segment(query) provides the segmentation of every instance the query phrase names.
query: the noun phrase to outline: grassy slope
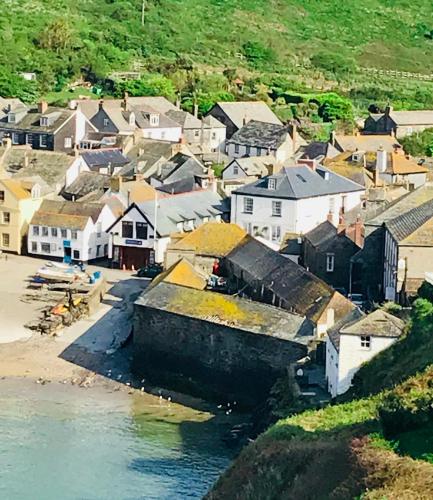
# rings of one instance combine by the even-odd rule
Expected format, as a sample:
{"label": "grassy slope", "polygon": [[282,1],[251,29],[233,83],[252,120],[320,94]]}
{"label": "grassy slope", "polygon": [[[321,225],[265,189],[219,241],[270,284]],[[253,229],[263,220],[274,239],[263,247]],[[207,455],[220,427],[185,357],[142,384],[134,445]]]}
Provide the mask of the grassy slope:
{"label": "grassy slope", "polygon": [[[315,411],[309,411],[281,420],[243,451],[230,469],[222,476],[208,496],[209,500],[236,499],[315,499],[320,498],[347,499],[361,496],[366,499],[401,498],[427,499],[433,497],[433,442],[430,435],[432,427],[431,408],[433,397],[433,301],[418,301],[412,320],[411,330],[403,340],[365,366],[360,372],[352,396],[356,394],[361,398]],[[386,441],[382,436],[393,432],[392,441]],[[429,461],[412,460],[409,456]]]}
{"label": "grassy slope", "polygon": [[[80,45],[99,45],[112,67],[122,66],[126,59],[142,55],[172,57],[176,54],[188,55],[193,61],[214,65],[238,64],[240,60],[236,56],[245,42],[253,40],[270,47],[277,53],[280,65],[293,58],[308,57],[320,50],[327,49],[353,55],[361,65],[416,71],[433,71],[432,42],[424,37],[424,33],[432,29],[431,4],[428,0],[367,0],[362,2],[351,0],[257,0],[148,0],[144,27],[141,26],[141,0],[4,0],[8,8],[2,10],[0,17],[0,39],[5,55],[14,53],[14,59],[7,62],[24,70],[35,70],[34,60],[43,66],[49,63],[44,55],[32,44],[51,20],[64,16],[68,18]],[[86,54],[84,50],[82,64],[86,64]]]}

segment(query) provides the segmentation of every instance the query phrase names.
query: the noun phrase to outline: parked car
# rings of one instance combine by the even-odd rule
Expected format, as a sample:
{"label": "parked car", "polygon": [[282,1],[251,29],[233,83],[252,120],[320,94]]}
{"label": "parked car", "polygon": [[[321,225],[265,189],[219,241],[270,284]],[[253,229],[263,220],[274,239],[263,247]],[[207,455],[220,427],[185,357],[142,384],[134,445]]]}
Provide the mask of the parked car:
{"label": "parked car", "polygon": [[362,309],[364,305],[365,302],[363,294],[357,293],[351,293],[353,294],[349,294],[348,297],[356,306]]}
{"label": "parked car", "polygon": [[163,271],[163,267],[159,264],[155,263],[154,264],[150,264],[146,266],[139,269],[137,273],[138,278],[139,277],[144,277],[153,279]]}

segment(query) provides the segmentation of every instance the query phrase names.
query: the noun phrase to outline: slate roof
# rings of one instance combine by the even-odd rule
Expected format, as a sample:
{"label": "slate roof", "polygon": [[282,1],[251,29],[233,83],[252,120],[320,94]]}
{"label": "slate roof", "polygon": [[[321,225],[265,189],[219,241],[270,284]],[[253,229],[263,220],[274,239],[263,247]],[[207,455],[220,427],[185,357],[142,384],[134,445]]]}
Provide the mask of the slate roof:
{"label": "slate roof", "polygon": [[202,123],[199,119],[190,113],[182,110],[169,110],[166,114],[167,118],[168,117],[179,125],[184,129],[201,129]]}
{"label": "slate roof", "polygon": [[201,189],[200,185],[193,176],[191,176],[176,181],[160,185],[156,189],[161,192],[169,194],[177,194],[189,192],[194,190]]}
{"label": "slate roof", "polygon": [[339,351],[340,345],[340,331],[344,326],[355,322],[365,317],[365,313],[363,313],[359,308],[355,308],[342,318],[335,323],[327,332],[328,337],[332,344],[333,344],[337,351]]}
{"label": "slate roof", "polygon": [[204,128],[226,128],[226,126],[214,117],[212,115],[208,115],[202,119],[202,122],[204,126]]}
{"label": "slate roof", "polygon": [[163,282],[147,290],[136,300],[135,304],[205,321],[219,324],[256,334],[278,338],[299,343],[305,345],[313,339],[313,326],[311,322],[299,316],[269,305],[237,297],[175,285],[168,283]]}
{"label": "slate roof", "polygon": [[315,159],[320,157],[329,158],[333,158],[339,154],[339,152],[331,143],[327,142],[323,142],[313,141],[306,146],[303,150],[302,159]]}
{"label": "slate roof", "polygon": [[10,107],[12,111],[24,111],[28,109],[26,105],[19,99],[15,98],[4,98],[0,97],[0,120],[4,118],[7,114],[9,110],[9,106]]}
{"label": "slate roof", "polygon": [[[400,242],[404,240],[432,219],[433,219],[433,200],[430,200],[411,210],[385,223],[386,227],[396,241]],[[430,244],[433,244],[433,232],[429,231],[432,233],[430,239]]]}
{"label": "slate roof", "polygon": [[247,235],[235,249],[227,255],[226,260],[233,265],[247,274],[254,280],[267,288],[284,301],[286,308],[291,309],[298,314],[304,315],[312,319],[322,312],[335,293],[330,286],[299,265],[269,248],[252,237]]}
{"label": "slate roof", "polygon": [[81,155],[83,159],[89,167],[90,169],[105,166],[112,165],[113,167],[117,166],[123,166],[130,162],[130,161],[127,157],[123,155],[121,151],[117,149],[102,149],[98,150],[93,150],[82,153]]}
{"label": "slate roof", "polygon": [[168,161],[158,167],[158,173],[152,177],[162,182],[164,182],[169,176],[172,181],[180,180],[185,178],[206,173],[206,168],[195,158],[182,153],[177,153]]}
{"label": "slate roof", "polygon": [[85,172],[81,172],[77,178],[68,186],[64,188],[62,194],[65,198],[70,199],[74,196],[76,200],[94,191],[103,191],[109,188],[110,184],[110,176],[91,171],[89,172]]}
{"label": "slate roof", "polygon": [[278,124],[262,122],[262,121],[251,120],[234,134],[227,142],[227,144],[238,144],[246,146],[258,147],[273,150],[277,149],[285,141],[288,134],[288,130],[285,126]]}
{"label": "slate roof", "polygon": [[[32,177],[39,176],[50,186],[64,181],[66,173],[68,169],[76,159],[75,157],[59,152],[44,151],[12,147],[5,154],[2,161],[2,166],[16,178]],[[28,160],[28,166],[24,167],[26,160]]]}
{"label": "slate roof", "polygon": [[362,163],[350,161],[353,152],[345,152],[331,158],[324,159],[324,166],[333,172],[363,186],[367,186],[371,183],[368,170],[364,168]]}
{"label": "slate roof", "polygon": [[32,217],[30,224],[34,225],[83,230],[85,227],[90,217],[95,224],[104,206],[103,204],[91,203],[85,203],[65,201],[44,200],[39,209]]}
{"label": "slate roof", "polygon": [[[58,129],[70,118],[75,114],[76,111],[65,108],[60,108],[49,106],[44,113],[40,113],[37,107],[29,108],[23,118],[17,122],[11,123],[7,122],[7,116],[0,117],[0,128],[11,130],[22,130],[46,133],[50,133],[54,132]],[[53,119],[52,123],[47,126],[40,126],[40,117],[50,115]]]}
{"label": "slate roof", "polygon": [[409,125],[429,125],[433,126],[433,110],[414,110],[412,111],[391,111],[389,115],[396,124],[402,126]]}
{"label": "slate roof", "polygon": [[304,238],[310,242],[313,246],[318,247],[334,239],[334,238],[337,233],[337,229],[330,221],[325,221],[304,235]]}
{"label": "slate roof", "polygon": [[[318,166],[314,171],[309,167],[303,166],[286,167],[276,174],[260,179],[255,182],[237,189],[232,193],[246,195],[288,199],[300,199],[326,195],[350,192],[363,191],[364,187],[348,179],[337,174],[322,166]],[[275,178],[277,181],[276,189],[268,189],[268,181],[269,177]]]}
{"label": "slate roof", "polygon": [[216,104],[228,117],[235,126],[239,129],[247,122],[251,120],[257,120],[263,122],[277,124],[281,125],[281,122],[269,107],[267,104],[261,101],[251,101],[241,102],[219,102]]}
{"label": "slate roof", "polygon": [[269,174],[268,166],[277,164],[276,158],[273,156],[257,156],[255,157],[249,157],[239,158],[235,159],[226,166],[223,171],[230,167],[233,163],[237,163],[242,170],[249,176],[265,176]]}
{"label": "slate roof", "polygon": [[363,336],[368,335],[372,336],[396,338],[402,335],[405,327],[405,322],[391,314],[390,314],[383,310],[378,309],[373,312],[340,328],[340,334]]}
{"label": "slate roof", "polygon": [[353,152],[357,151],[376,152],[381,147],[388,152],[393,152],[396,146],[400,146],[396,138],[390,135],[377,135],[374,134],[370,135],[338,135],[335,137],[336,145],[340,146],[342,151],[349,151]]}
{"label": "slate roof", "polygon": [[[177,224],[186,220],[193,220],[197,226],[202,222],[203,217],[208,217],[213,218],[217,215],[222,215],[227,212],[227,208],[220,195],[209,190],[201,190],[176,195],[159,198],[156,212],[157,214],[157,231],[160,236],[167,236],[178,231]],[[136,204],[138,208],[147,218],[150,223],[154,225],[155,215],[155,205],[154,200],[142,203]]]}

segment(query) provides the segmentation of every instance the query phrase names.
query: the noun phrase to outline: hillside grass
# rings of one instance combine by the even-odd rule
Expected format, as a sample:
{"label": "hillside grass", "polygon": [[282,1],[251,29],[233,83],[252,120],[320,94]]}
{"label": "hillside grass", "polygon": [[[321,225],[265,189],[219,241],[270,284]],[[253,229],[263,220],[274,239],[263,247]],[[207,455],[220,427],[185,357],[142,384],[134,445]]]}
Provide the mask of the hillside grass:
{"label": "hillside grass", "polygon": [[219,480],[207,498],[211,500],[230,498],[242,500],[263,499],[276,500],[282,498],[293,499],[328,498],[345,500],[349,498],[378,499],[429,499],[433,496],[433,289],[424,287],[421,298],[415,302],[410,330],[406,336],[386,352],[370,361],[360,372],[350,401],[337,403],[318,410],[309,410],[280,420],[243,451],[233,465]]}

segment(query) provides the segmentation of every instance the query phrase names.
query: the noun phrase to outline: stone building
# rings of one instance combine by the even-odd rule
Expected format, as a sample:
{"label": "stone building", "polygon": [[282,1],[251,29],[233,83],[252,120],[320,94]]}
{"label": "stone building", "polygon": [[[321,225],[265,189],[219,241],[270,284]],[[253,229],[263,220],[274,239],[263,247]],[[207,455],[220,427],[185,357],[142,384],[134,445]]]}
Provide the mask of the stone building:
{"label": "stone building", "polygon": [[143,293],[135,303],[133,344],[134,348],[134,369],[136,373],[168,386],[202,395],[217,397],[219,401],[237,401],[249,405],[254,405],[265,398],[276,379],[285,374],[290,365],[307,355],[307,346],[313,335],[313,325],[307,318],[271,306],[240,298],[164,282],[160,282]]}

